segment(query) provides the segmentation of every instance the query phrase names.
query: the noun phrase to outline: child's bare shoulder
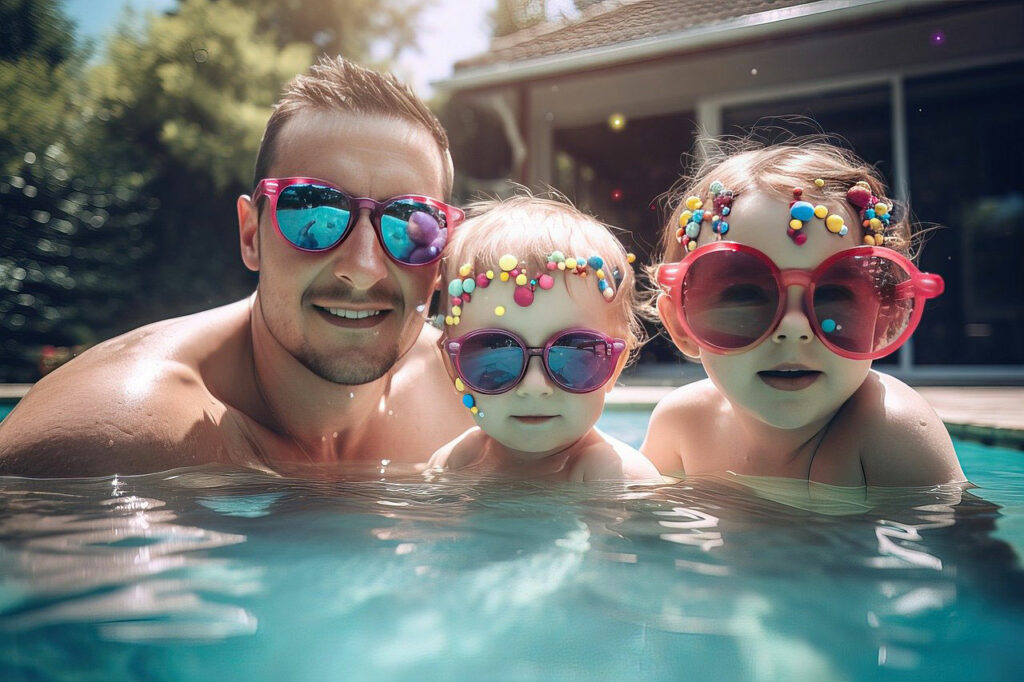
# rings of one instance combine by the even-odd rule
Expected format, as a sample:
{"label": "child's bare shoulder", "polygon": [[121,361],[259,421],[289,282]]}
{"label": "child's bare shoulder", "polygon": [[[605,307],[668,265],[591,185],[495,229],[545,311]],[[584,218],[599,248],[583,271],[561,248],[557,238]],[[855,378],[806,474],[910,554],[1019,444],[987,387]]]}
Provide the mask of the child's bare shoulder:
{"label": "child's bare shoulder", "polygon": [[872,371],[864,383],[850,399],[841,412],[841,422],[836,430],[857,439],[859,455],[866,483],[873,486],[914,486],[963,481],[964,477],[945,426],[925,399],[911,387],[893,377]]}
{"label": "child's bare shoulder", "polygon": [[478,427],[472,427],[435,451],[426,464],[426,469],[441,469],[456,470],[467,466],[477,460],[485,444],[486,434]]}
{"label": "child's bare shoulder", "polygon": [[615,480],[651,480],[660,479],[660,475],[654,465],[639,451],[627,444],[595,428],[594,433],[597,437],[580,453],[570,472],[570,479],[576,481]]}
{"label": "child's bare shoulder", "polygon": [[703,432],[722,408],[723,397],[708,379],[688,384],[676,389],[659,401],[652,413],[646,437],[640,449],[661,472],[678,472],[683,468],[682,455],[688,448],[687,444],[691,435]]}

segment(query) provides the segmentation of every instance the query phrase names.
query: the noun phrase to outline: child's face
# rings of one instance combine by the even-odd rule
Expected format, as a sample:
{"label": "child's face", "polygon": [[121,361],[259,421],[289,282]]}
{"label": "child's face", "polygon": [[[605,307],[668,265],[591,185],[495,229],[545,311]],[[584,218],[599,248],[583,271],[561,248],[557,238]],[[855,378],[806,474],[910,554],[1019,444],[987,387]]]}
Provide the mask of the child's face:
{"label": "child's face", "polygon": [[[495,395],[482,394],[466,389],[474,398],[479,411],[475,418],[479,427],[505,447],[516,452],[523,460],[535,460],[564,449],[588,432],[601,414],[606,393],[613,385],[618,372],[600,389],[580,394],[567,392],[552,382],[542,367],[542,358],[532,357],[522,381],[508,392]],[[536,289],[534,302],[529,307],[521,307],[513,301],[514,284],[494,280],[487,288],[477,288],[472,294],[472,300],[463,306],[460,324],[446,328],[446,336],[454,338],[482,328],[500,328],[516,333],[531,347],[543,347],[556,332],[572,328],[590,329],[621,339],[625,328],[616,322],[618,307],[607,302],[601,296],[594,276],[583,277],[556,273],[554,286],[548,290]],[[495,315],[498,305],[506,309],[503,316]]]}
{"label": "child's face", "polygon": [[[802,306],[803,287],[791,286],[785,316],[769,337],[751,350],[739,354],[724,355],[701,351],[700,358],[711,380],[733,405],[778,428],[798,428],[826,418],[833,413],[853,394],[866,378],[871,362],[844,358],[827,349],[814,334]],[[789,218],[789,200],[756,191],[748,191],[737,197],[729,221],[728,240],[752,246],[771,258],[780,269],[813,269],[831,255],[858,245],[861,233],[858,217],[846,203],[834,200],[826,204],[830,212],[840,212],[851,229],[842,237],[828,231],[821,220],[813,219],[804,226],[808,241],[798,246],[787,236]],[[815,373],[796,378],[782,378],[769,372],[782,369],[804,369]]]}

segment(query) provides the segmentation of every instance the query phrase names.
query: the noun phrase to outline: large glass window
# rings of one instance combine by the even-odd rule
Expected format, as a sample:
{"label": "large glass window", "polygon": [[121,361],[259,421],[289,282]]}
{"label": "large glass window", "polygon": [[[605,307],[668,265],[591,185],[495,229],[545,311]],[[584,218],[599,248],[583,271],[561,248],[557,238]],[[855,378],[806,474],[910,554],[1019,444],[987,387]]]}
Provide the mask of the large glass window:
{"label": "large glass window", "polygon": [[947,292],[931,304],[915,336],[915,364],[1024,364],[1024,303],[1020,260],[1024,245],[1024,128],[1020,125],[1024,94],[1024,63],[1016,64],[906,80],[906,89],[911,205],[918,219],[936,225],[928,234],[921,261],[922,268],[943,274]]}
{"label": "large glass window", "polygon": [[[617,120],[613,117],[602,123],[554,130],[554,153],[553,186],[571,199],[583,210],[593,214],[603,221],[626,230],[618,235],[626,247],[637,255],[639,263],[649,263],[656,253],[666,215],[661,199],[678,180],[684,169],[684,157],[694,146],[696,126],[691,112],[665,116]],[[641,362],[670,361],[674,356],[673,347],[662,336],[645,346],[641,356]]]}

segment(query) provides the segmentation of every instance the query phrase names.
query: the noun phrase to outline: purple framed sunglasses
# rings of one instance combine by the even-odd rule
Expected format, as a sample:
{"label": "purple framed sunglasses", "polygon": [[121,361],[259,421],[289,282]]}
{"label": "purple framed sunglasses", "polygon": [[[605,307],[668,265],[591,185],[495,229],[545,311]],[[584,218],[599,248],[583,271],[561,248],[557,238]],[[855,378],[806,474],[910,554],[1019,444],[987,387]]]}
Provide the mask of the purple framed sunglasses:
{"label": "purple framed sunglasses", "polygon": [[525,375],[530,357],[541,356],[543,369],[554,384],[568,392],[581,394],[595,391],[607,383],[614,373],[619,357],[627,349],[624,339],[613,338],[593,330],[582,328],[565,329],[552,335],[542,347],[529,347],[522,337],[508,330],[497,328],[486,328],[473,331],[454,339],[442,340],[442,347],[449,357],[456,374],[468,388],[482,394],[494,395],[509,391],[519,384]]}
{"label": "purple framed sunglasses", "polygon": [[441,256],[452,230],[464,220],[465,214],[462,210],[429,197],[417,195],[401,195],[381,201],[364,197],[352,197],[341,189],[325,181],[306,177],[266,178],[259,181],[252,195],[254,204],[264,196],[268,198],[272,221],[283,238],[295,248],[308,252],[322,252],[332,249],[343,242],[357,222],[362,209],[368,209],[376,235],[386,254],[396,263],[407,266],[420,266],[435,263]]}

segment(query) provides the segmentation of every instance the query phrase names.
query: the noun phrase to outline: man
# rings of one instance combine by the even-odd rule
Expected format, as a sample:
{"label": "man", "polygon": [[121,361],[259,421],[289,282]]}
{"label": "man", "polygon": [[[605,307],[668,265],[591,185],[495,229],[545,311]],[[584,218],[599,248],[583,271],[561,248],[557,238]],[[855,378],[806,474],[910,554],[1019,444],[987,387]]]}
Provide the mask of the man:
{"label": "man", "polygon": [[257,290],[250,298],[212,310],[150,325],[100,344],[38,382],[0,426],[0,474],[35,476],[83,476],[139,473],[214,462],[278,470],[291,464],[348,461],[420,462],[472,423],[450,384],[436,346],[437,332],[423,323],[437,281],[439,249],[462,213],[434,198],[449,196],[453,178],[447,138],[437,119],[411,91],[395,79],[340,60],[324,60],[290,83],[267,125],[256,164],[257,191],[236,201],[244,265],[260,274]]}

